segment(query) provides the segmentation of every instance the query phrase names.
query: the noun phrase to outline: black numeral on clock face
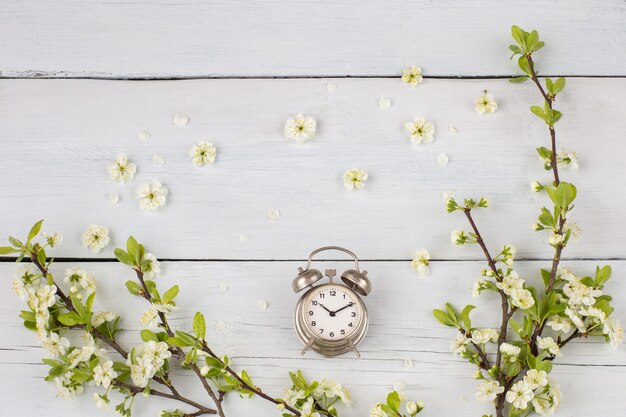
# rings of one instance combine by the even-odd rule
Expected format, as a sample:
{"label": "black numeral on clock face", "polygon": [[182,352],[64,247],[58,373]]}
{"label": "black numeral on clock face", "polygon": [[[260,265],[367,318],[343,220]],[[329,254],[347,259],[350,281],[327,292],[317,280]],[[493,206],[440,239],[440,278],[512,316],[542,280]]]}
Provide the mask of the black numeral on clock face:
{"label": "black numeral on clock face", "polygon": [[318,302],[316,301],[312,301],[312,305],[315,306],[319,305],[318,304]]}
{"label": "black numeral on clock face", "polygon": [[320,293],[319,296],[321,298],[325,298],[325,293]]}
{"label": "black numeral on clock face", "polygon": [[356,317],[356,312],[352,312],[351,315],[351,317]]}
{"label": "black numeral on clock face", "polygon": [[346,332],[345,329],[343,329],[340,331],[341,335],[345,335]]}
{"label": "black numeral on clock face", "polygon": [[316,325],[316,321],[312,321],[311,324],[311,326],[315,327]]}
{"label": "black numeral on clock face", "polygon": [[308,314],[309,316],[313,316],[314,312],[313,311],[309,311]]}
{"label": "black numeral on clock face", "polygon": [[332,337],[336,336],[335,335],[334,332],[330,332],[329,336]]}
{"label": "black numeral on clock face", "polygon": [[351,323],[348,324],[349,327],[353,327],[353,324]]}
{"label": "black numeral on clock face", "polygon": [[330,296],[336,296],[336,292],[335,290],[331,290],[330,292]]}

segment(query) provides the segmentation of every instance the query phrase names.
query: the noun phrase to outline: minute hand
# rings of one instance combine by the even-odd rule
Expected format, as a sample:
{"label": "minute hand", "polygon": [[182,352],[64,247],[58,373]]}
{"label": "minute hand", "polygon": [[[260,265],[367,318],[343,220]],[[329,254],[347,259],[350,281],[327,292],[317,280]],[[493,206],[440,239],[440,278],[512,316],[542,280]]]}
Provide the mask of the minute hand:
{"label": "minute hand", "polygon": [[354,304],[355,303],[351,302],[349,303],[345,306],[333,312],[335,313],[335,314],[345,309],[354,305]]}

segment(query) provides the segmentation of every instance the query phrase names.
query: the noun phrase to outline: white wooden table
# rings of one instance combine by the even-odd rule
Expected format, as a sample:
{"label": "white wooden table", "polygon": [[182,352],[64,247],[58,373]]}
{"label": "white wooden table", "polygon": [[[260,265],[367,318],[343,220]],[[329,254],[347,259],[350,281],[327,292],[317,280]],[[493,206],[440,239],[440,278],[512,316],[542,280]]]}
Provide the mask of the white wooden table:
{"label": "white wooden table", "polygon": [[[433,321],[430,311],[450,299],[460,304],[473,302],[469,291],[483,264],[478,248],[457,248],[448,243],[450,230],[465,226],[463,218],[444,214],[442,192],[489,197],[493,208],[476,216],[492,248],[509,242],[519,248],[519,274],[532,280],[552,256],[542,236],[530,230],[544,197],[529,194],[529,182],[545,177],[533,149],[546,143],[545,129],[527,109],[540,101],[530,85],[511,85],[505,78],[517,71],[508,58],[510,24],[538,29],[548,46],[537,56],[543,74],[572,76],[559,104],[566,116],[558,127],[561,146],[578,151],[581,171],[563,173],[580,188],[575,218],[584,228],[584,241],[568,247],[566,264],[588,273],[598,264],[612,263],[615,276],[606,289],[614,295],[618,314],[626,318],[625,196],[624,146],[626,77],[626,4],[622,1],[479,1],[271,1],[263,2],[43,1],[8,0],[0,10],[0,167],[0,236],[23,235],[38,218],[46,218],[45,230],[62,232],[66,240],[56,252],[58,273],[70,265],[82,265],[99,278],[99,306],[124,314],[124,344],[138,343],[139,316],[145,307],[121,290],[129,272],[112,260],[112,252],[132,233],[164,262],[162,284],[181,283],[181,308],[172,324],[187,329],[196,309],[206,313],[214,349],[232,356],[267,392],[279,395],[288,382],[287,371],[301,368],[309,378],[332,376],[350,388],[356,405],[340,415],[361,416],[399,380],[407,382],[409,396],[427,402],[426,416],[478,416],[490,409],[473,401],[472,368],[449,352],[448,339],[454,335]],[[290,289],[291,280],[311,249],[328,244],[344,245],[357,252],[373,279],[373,293],[367,298],[372,326],[362,346],[363,357],[322,358],[311,353],[303,358],[291,322],[297,297]],[[68,404],[54,398],[53,387],[43,382],[42,350],[17,316],[21,304],[8,289],[15,265],[2,261],[0,271],[4,284],[0,306],[0,387],[3,415],[83,416],[96,414],[90,393]],[[566,399],[559,416],[621,415],[626,404],[622,383],[626,375],[626,352],[595,342],[573,342],[554,370]],[[304,145],[289,144],[281,135],[284,120],[298,111],[313,115],[318,121],[318,137]],[[141,212],[133,193],[139,184],[157,177],[172,191],[167,206],[155,213]],[[436,140],[428,146],[411,146],[402,125],[420,114],[437,124]],[[108,226],[113,242],[96,257],[80,244],[80,234],[90,222]],[[126,186],[111,182],[106,168],[119,152],[139,164],[136,179]],[[270,403],[232,398],[224,404],[230,416],[278,416]],[[186,153],[193,143],[212,137],[219,153],[215,165],[195,169]],[[371,174],[365,189],[351,193],[342,189],[341,172],[356,165]],[[419,277],[410,268],[412,253],[424,246],[434,258],[430,277]],[[479,117],[473,109],[473,101],[485,88],[494,94],[500,106],[495,115]],[[427,78],[415,90],[398,80],[401,67],[420,64]],[[135,416],[153,416],[166,403],[137,401]],[[201,399],[201,389],[191,375],[175,374],[186,390]],[[475,315],[481,326],[496,324],[484,308]],[[174,114],[188,114],[192,122],[182,128],[173,124]],[[442,151],[450,157],[449,165],[439,168],[434,158]],[[385,111],[377,105],[380,97],[390,97],[393,106]],[[146,128],[153,136],[141,143],[136,134]],[[271,221],[265,213],[275,207],[282,215]],[[107,201],[111,192],[121,195],[118,205]],[[258,311],[257,300],[268,301],[268,311]],[[165,157],[165,165],[153,164],[154,154]],[[479,303],[494,306],[497,300],[486,297]],[[213,330],[221,320],[227,325],[222,332]],[[230,289],[221,295],[219,285],[226,282]],[[348,263],[328,262],[340,270]]]}

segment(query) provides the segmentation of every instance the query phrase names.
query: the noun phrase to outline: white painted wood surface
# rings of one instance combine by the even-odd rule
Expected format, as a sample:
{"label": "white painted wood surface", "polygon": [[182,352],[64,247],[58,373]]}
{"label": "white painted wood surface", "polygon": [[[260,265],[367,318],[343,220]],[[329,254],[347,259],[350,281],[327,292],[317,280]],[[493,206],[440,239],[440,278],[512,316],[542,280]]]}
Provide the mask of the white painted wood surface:
{"label": "white painted wood surface", "polygon": [[[428,247],[435,258],[477,258],[479,250],[463,250],[449,244],[450,230],[466,226],[463,216],[445,214],[442,192],[452,190],[460,196],[487,196],[494,207],[476,216],[492,245],[515,244],[523,257],[551,257],[551,253],[531,227],[545,199],[528,192],[532,180],[549,180],[533,148],[547,144],[547,129],[527,108],[539,100],[530,85],[512,85],[505,80],[428,80],[414,90],[397,79],[336,80],[208,80],[169,82],[122,82],[43,80],[6,80],[0,83],[0,141],[3,145],[0,216],[11,221],[0,226],[2,236],[21,233],[39,218],[47,218],[46,230],[62,230],[66,237],[59,256],[94,256],[80,244],[80,235],[90,222],[109,227],[113,243],[99,256],[112,257],[112,248],[125,242],[128,232],[149,243],[162,258],[207,259],[303,259],[313,248],[331,243],[346,245],[366,259],[410,259],[417,248]],[[565,115],[557,130],[561,145],[579,152],[581,171],[563,171],[563,179],[575,182],[581,191],[572,219],[584,226],[584,241],[567,249],[567,257],[623,257],[626,245],[622,236],[626,220],[615,208],[626,204],[623,154],[614,150],[623,148],[625,79],[572,79],[559,104]],[[319,124],[316,139],[304,145],[295,145],[282,137],[282,126],[289,115],[301,111],[314,116]],[[161,211],[142,213],[134,194],[140,184],[158,177],[170,190],[169,202]],[[436,124],[436,139],[430,145],[411,145],[403,124],[421,114]],[[139,165],[135,180],[124,186],[109,179],[107,167],[122,152]],[[195,168],[186,152],[195,143],[210,137],[219,150],[215,165]],[[356,165],[371,175],[365,188],[352,193],[343,189],[341,174]],[[501,107],[494,115],[480,116],[473,110],[473,101],[485,88],[494,93]],[[178,113],[188,114],[192,121],[185,127],[174,126],[173,116]],[[434,159],[442,151],[451,159],[446,167],[439,167]],[[382,96],[392,99],[392,108],[381,111],[377,100]],[[281,210],[281,218],[272,222],[266,214],[271,207]],[[146,143],[136,139],[141,128],[153,133]],[[122,199],[112,206],[106,195],[117,191]],[[165,156],[165,166],[152,163],[153,153]],[[328,94],[326,83],[334,82],[338,90]],[[457,135],[448,133],[448,125],[458,127]]]}
{"label": "white painted wood surface", "polygon": [[[448,300],[471,304],[470,287],[483,264],[477,248],[455,248],[448,242],[451,228],[467,227],[462,217],[444,214],[442,192],[454,191],[461,196],[486,195],[493,206],[476,217],[490,246],[514,243],[521,258],[545,260],[517,262],[521,275],[533,279],[551,254],[540,235],[529,230],[545,198],[527,192],[532,179],[547,179],[532,148],[546,144],[546,130],[527,108],[541,102],[530,85],[516,86],[495,77],[517,73],[514,62],[507,61],[510,24],[537,29],[549,44],[539,59],[542,74],[626,76],[626,4],[622,1],[408,1],[283,2],[183,1],[157,4],[149,0],[115,2],[63,0],[53,2],[9,0],[0,9],[0,78],[30,78],[25,80],[0,79],[0,237],[24,234],[35,220],[46,217],[46,230],[59,230],[66,238],[55,256],[106,259],[132,232],[165,262],[162,284],[181,283],[181,308],[172,324],[187,329],[196,309],[206,313],[215,349],[231,355],[267,392],[277,395],[288,382],[287,371],[300,368],[311,378],[333,376],[351,389],[356,405],[341,416],[365,416],[374,401],[382,398],[395,380],[405,380],[410,397],[426,401],[426,416],[477,416],[491,410],[472,401],[475,383],[469,366],[448,352],[448,340],[455,335],[432,320],[430,311]],[[562,173],[580,187],[574,219],[583,225],[584,241],[567,248],[568,264],[588,273],[598,264],[612,263],[615,275],[607,287],[622,318],[626,313],[624,215],[626,178],[623,164],[626,78],[571,78],[557,105],[566,113],[558,128],[559,144],[579,152],[581,171]],[[348,355],[330,360],[310,354],[302,358],[291,320],[297,297],[289,288],[296,268],[312,249],[325,244],[342,244],[356,251],[373,277],[375,290],[366,300],[373,321],[359,360]],[[7,289],[14,265],[1,261],[0,274],[5,290],[0,292],[0,387],[4,415],[96,416],[90,394],[67,403],[54,398],[53,387],[43,382],[42,350],[18,318],[19,302]],[[554,369],[566,398],[560,416],[592,417],[623,414],[626,353],[596,342],[575,341]],[[84,260],[80,263],[99,278],[99,307],[115,310],[125,316],[123,340],[127,347],[138,342],[138,317],[146,306],[122,292],[128,271],[116,263]],[[318,136],[307,145],[290,144],[280,135],[286,117],[297,112],[309,113],[318,120]],[[138,185],[157,177],[172,191],[167,206],[155,214],[141,212],[133,195]],[[402,125],[420,114],[437,124],[436,140],[428,146],[411,146]],[[81,232],[93,221],[109,227],[113,243],[97,256],[80,246]],[[124,187],[109,180],[106,166],[124,152],[140,167],[135,180]],[[215,165],[194,169],[186,152],[195,142],[212,138],[219,151]],[[225,404],[230,417],[279,415],[264,401],[231,399]],[[403,66],[420,65],[427,77],[489,77],[493,79],[427,79],[414,90],[397,79]],[[351,193],[342,190],[341,172],[356,165],[371,174],[365,189]],[[435,259],[430,278],[419,278],[409,267],[414,250],[427,247]],[[496,96],[500,110],[482,118],[473,111],[473,101],[486,88]],[[168,402],[138,401],[135,417],[154,416]],[[193,397],[205,398],[195,379],[178,370],[175,377]],[[249,79],[132,82],[125,78],[239,78]],[[181,128],[172,123],[175,113],[189,114],[192,123]],[[483,308],[475,317],[484,326],[496,324]],[[451,157],[448,167],[438,167],[434,160],[441,151]],[[31,80],[38,77],[111,79],[119,81],[71,80]],[[377,106],[380,97],[389,97],[394,105],[386,111]],[[273,222],[265,214],[271,207],[281,210],[281,217]],[[136,138],[142,128],[153,134],[145,143]],[[266,312],[256,310],[259,298],[270,302]],[[152,163],[154,154],[165,156],[165,166]],[[223,333],[212,330],[220,319],[227,324]],[[115,192],[122,198],[115,206],[106,197]],[[217,288],[222,281],[231,287],[223,296]],[[412,369],[403,367],[406,358],[414,360]],[[317,77],[313,79],[260,79],[264,78]],[[495,306],[489,296],[479,302]]]}
{"label": "white painted wood surface", "polygon": [[1,72],[3,76],[105,77],[286,76],[388,76],[399,74],[403,66],[421,65],[427,75],[477,76],[508,75],[515,71],[514,63],[508,62],[509,27],[514,24],[535,28],[549,41],[549,54],[540,67],[544,74],[625,75],[626,51],[626,4],[620,0],[485,1],[421,0],[356,0],[344,1],[276,0],[256,2],[222,0],[155,2],[151,0],[123,1],[40,0],[36,1],[5,0],[0,10]]}
{"label": "white painted wood surface", "polygon": [[[479,261],[437,262],[432,263],[432,275],[426,278],[417,276],[408,262],[364,262],[372,277],[373,291],[365,300],[371,316],[370,331],[361,346],[362,359],[347,355],[332,359],[324,359],[313,353],[300,357],[301,346],[292,327],[293,312],[298,296],[290,290],[291,279],[301,262],[168,262],[163,265],[163,276],[157,280],[165,289],[177,282],[181,287],[179,298],[181,308],[170,322],[179,329],[189,330],[193,314],[198,310],[206,314],[209,339],[217,351],[231,355],[238,369],[247,369],[253,379],[269,393],[279,395],[288,381],[288,370],[301,369],[310,378],[332,376],[351,388],[355,405],[340,415],[348,417],[366,416],[373,402],[382,397],[395,381],[405,381],[408,385],[407,394],[428,404],[425,416],[477,416],[490,411],[487,406],[473,401],[474,385],[471,366],[449,352],[449,339],[455,336],[454,331],[440,325],[432,318],[431,309],[453,298],[457,306],[472,303],[480,306],[473,316],[475,323],[485,327],[497,325],[497,317],[489,315],[489,311],[497,310],[500,302],[495,294],[484,295],[479,300],[471,298],[471,285],[484,263]],[[0,352],[0,388],[6,398],[25,398],[26,392],[38,399],[32,403],[5,401],[4,412],[6,416],[21,415],[25,410],[32,414],[44,411],[48,417],[96,415],[90,391],[70,404],[53,397],[55,388],[41,379],[48,371],[39,361],[44,352],[38,347],[33,334],[25,330],[16,314],[21,307],[18,297],[7,296],[0,306],[3,340]],[[560,381],[565,401],[559,415],[585,417],[621,414],[625,404],[621,382],[626,376],[626,353],[624,349],[615,350],[597,341],[576,341],[564,349],[565,355],[556,362],[553,376]],[[99,291],[97,308],[108,309],[124,314],[122,341],[126,347],[139,342],[139,318],[147,303],[122,291],[124,280],[132,278],[132,271],[117,263],[87,263],[82,265],[97,277]],[[230,416],[254,415],[268,417],[278,415],[272,405],[257,399],[243,400],[232,396],[225,404]],[[622,277],[626,272],[626,261],[613,261],[614,277],[606,287],[615,297],[616,313],[623,316],[626,312],[626,287]],[[179,370],[175,376],[185,391],[200,399],[205,398],[196,377]],[[139,399],[135,416],[155,415],[159,407],[167,406],[167,402]],[[538,268],[546,266],[547,262],[518,262],[517,267],[521,276],[536,281]],[[575,261],[566,263],[580,274],[593,272],[596,262]],[[345,262],[325,262],[317,264],[322,268],[346,269],[352,264]],[[2,263],[0,273],[5,283],[11,275],[14,265]],[[269,308],[261,313],[256,306],[258,300],[268,301]],[[61,274],[66,267],[77,264],[56,264],[53,270]],[[217,321],[224,321],[227,325],[222,333],[215,330]],[[223,281],[230,289],[222,295],[218,289]],[[413,367],[406,368],[403,361],[412,358]]]}

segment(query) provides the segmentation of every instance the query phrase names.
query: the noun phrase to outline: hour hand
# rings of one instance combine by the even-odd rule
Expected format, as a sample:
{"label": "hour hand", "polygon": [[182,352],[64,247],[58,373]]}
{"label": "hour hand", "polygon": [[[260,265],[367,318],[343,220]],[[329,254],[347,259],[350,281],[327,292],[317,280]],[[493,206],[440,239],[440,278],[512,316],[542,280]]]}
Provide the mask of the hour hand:
{"label": "hour hand", "polygon": [[335,314],[336,313],[332,311],[327,308],[322,304],[320,303],[319,305],[331,315],[329,316],[334,316]]}

